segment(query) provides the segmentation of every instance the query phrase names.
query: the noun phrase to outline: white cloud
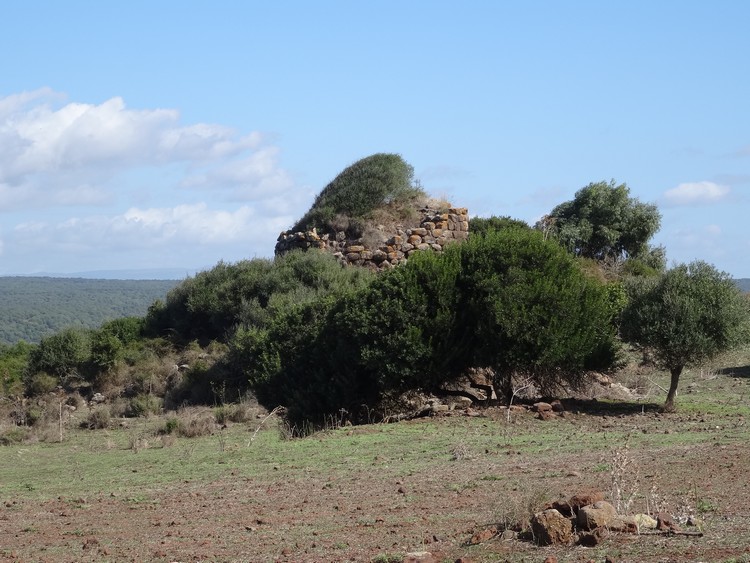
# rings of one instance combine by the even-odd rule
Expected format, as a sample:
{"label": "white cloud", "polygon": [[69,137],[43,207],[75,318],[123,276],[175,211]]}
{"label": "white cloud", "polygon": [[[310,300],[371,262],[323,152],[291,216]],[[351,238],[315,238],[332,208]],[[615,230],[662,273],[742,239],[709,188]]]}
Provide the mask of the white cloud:
{"label": "white cloud", "polygon": [[668,190],[663,194],[663,198],[666,204],[674,206],[695,205],[714,203],[724,200],[730,194],[730,188],[726,186],[717,184],[713,182],[703,181],[702,182],[684,183],[680,184],[676,187]]}
{"label": "white cloud", "polygon": [[278,167],[277,163],[279,150],[275,147],[264,147],[242,158],[222,162],[215,166],[205,168],[198,172],[193,173],[185,177],[181,184],[181,187],[205,189],[230,188],[230,199],[244,201],[250,201],[275,195],[288,190],[292,185],[291,179],[286,172]]}
{"label": "white cloud", "polygon": [[177,267],[209,267],[219,261],[272,255],[278,233],[291,225],[309,203],[308,188],[296,186],[289,175],[279,164],[280,151],[257,132],[240,133],[224,125],[205,123],[182,123],[177,109],[129,109],[122,98],[115,97],[98,104],[70,102],[63,95],[46,88],[0,98],[0,212],[4,212],[0,238],[4,244],[0,270],[6,273],[71,272],[112,268]]}
{"label": "white cloud", "polygon": [[174,243],[206,246],[252,240],[262,233],[275,237],[292,220],[291,216],[267,218],[259,215],[252,207],[243,206],[233,211],[211,209],[204,203],[178,205],[172,208],[131,208],[122,214],[110,217],[104,216],[95,216],[84,218],[70,218],[56,223],[35,221],[18,224],[13,231],[14,239],[19,245],[40,247],[45,245],[52,249],[59,245],[85,244],[92,249],[109,250],[127,247],[148,249]]}
{"label": "white cloud", "polygon": [[132,208],[115,216],[94,216],[53,221],[29,221],[18,225],[7,233],[6,248],[16,266],[5,273],[50,271],[63,272],[103,269],[158,267],[209,267],[221,259],[233,261],[258,255],[271,256],[278,233],[292,222],[293,216],[264,216],[248,205],[232,210],[212,209],[205,203],[179,205],[169,208]]}
{"label": "white cloud", "polygon": [[97,205],[108,201],[117,187],[112,181],[132,169],[178,167],[179,171],[174,187],[180,185],[225,190],[227,199],[251,200],[271,193],[291,189],[292,181],[278,163],[278,148],[263,145],[263,136],[256,131],[243,136],[227,126],[203,123],[182,125],[178,111],[173,109],[129,109],[122,98],[114,97],[100,104],[78,103],[60,104],[62,95],[47,89],[0,98],[0,210],[47,207],[58,205]]}

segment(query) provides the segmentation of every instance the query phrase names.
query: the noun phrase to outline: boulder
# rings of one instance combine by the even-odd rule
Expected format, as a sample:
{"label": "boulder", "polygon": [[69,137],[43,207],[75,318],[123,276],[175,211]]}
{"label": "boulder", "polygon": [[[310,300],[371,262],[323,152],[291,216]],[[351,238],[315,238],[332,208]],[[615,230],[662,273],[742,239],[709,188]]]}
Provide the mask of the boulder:
{"label": "boulder", "polygon": [[604,501],[604,495],[601,491],[591,490],[593,491],[581,492],[574,495],[569,499],[568,503],[574,512],[577,513],[580,508],[584,506],[591,505],[599,501]]}
{"label": "boulder", "polygon": [[608,502],[602,500],[590,505],[584,506],[579,509],[577,516],[577,523],[580,528],[584,530],[592,530],[601,527],[606,527],[618,517],[616,509]]}
{"label": "boulder", "polygon": [[656,529],[657,525],[657,521],[648,514],[637,514],[633,517],[639,529]]}
{"label": "boulder", "polygon": [[549,509],[535,514],[531,520],[532,531],[535,541],[539,545],[569,545],[573,539],[573,529],[571,520],[565,517],[558,511],[554,509]]}
{"label": "boulder", "polygon": [[610,521],[606,528],[612,531],[624,533],[638,533],[639,527],[634,517],[628,516],[618,516]]}
{"label": "boulder", "polygon": [[656,515],[657,526],[656,527],[657,530],[665,531],[669,530],[674,531],[680,531],[679,527],[674,521],[671,515],[665,512],[661,512]]}
{"label": "boulder", "polygon": [[550,403],[542,402],[538,402],[533,404],[533,410],[536,412],[549,412],[553,411],[553,407]]}

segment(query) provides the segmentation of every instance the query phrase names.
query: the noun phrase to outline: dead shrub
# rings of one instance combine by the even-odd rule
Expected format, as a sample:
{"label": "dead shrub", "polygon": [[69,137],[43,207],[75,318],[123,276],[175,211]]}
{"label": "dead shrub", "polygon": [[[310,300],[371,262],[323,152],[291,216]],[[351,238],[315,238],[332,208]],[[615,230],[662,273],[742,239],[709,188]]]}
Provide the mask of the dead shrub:
{"label": "dead shrub", "polygon": [[109,407],[105,406],[99,406],[91,411],[88,415],[85,421],[81,422],[81,426],[88,429],[104,429],[108,428],[111,420],[111,413]]}
{"label": "dead shrub", "polygon": [[208,409],[194,408],[185,408],[170,416],[166,420],[163,426],[159,429],[158,433],[162,435],[169,435],[190,438],[204,436],[213,434],[216,427],[216,421],[212,413]]}
{"label": "dead shrub", "polygon": [[520,533],[529,532],[531,528],[531,517],[544,508],[550,500],[549,490],[536,488],[532,482],[515,483],[503,498],[503,505],[497,509],[496,523],[500,530],[513,530]]}

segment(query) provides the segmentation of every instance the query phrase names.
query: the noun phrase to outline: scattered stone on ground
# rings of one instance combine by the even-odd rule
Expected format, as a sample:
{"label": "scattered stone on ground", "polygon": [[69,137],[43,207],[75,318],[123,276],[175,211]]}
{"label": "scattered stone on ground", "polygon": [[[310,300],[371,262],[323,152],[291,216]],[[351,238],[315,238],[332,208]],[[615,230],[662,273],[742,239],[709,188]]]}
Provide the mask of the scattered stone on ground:
{"label": "scattered stone on ground", "polygon": [[531,529],[535,542],[539,545],[568,545],[574,542],[585,547],[592,547],[597,545],[611,532],[636,534],[643,529],[655,529],[679,534],[680,529],[669,514],[659,513],[655,519],[646,514],[638,514],[634,516],[620,515],[612,504],[604,500],[602,491],[586,491],[574,495],[567,500],[559,500],[548,504],[545,509],[535,514],[531,521]]}

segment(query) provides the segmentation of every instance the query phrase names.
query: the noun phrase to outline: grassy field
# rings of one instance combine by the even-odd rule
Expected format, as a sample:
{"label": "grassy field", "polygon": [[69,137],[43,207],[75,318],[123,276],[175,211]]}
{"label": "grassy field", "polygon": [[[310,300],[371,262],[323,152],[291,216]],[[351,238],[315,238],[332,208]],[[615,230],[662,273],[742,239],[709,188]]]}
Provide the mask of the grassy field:
{"label": "grassy field", "polygon": [[[264,421],[262,412],[246,422],[212,426],[212,434],[191,438],[160,434],[165,416],[113,422],[107,430],[82,430],[75,423],[87,414],[79,411],[63,428],[63,442],[23,443],[0,447],[0,561],[401,561],[407,552],[428,551],[439,561],[542,561],[551,554],[561,561],[604,561],[605,556],[621,561],[750,561],[749,493],[750,435],[746,422],[750,416],[750,349],[684,374],[675,415],[658,412],[669,376],[646,368],[632,367],[619,375],[619,381],[641,393],[626,400],[608,399],[606,393],[564,398],[565,416],[541,421],[529,410],[508,411],[500,407],[396,423],[332,429],[301,439],[288,439],[276,416]],[[629,514],[662,509],[684,523],[688,516],[696,518],[703,536],[612,534],[596,547],[540,547],[517,537],[497,535],[472,545],[474,533],[522,524],[547,502],[596,489]]]}

